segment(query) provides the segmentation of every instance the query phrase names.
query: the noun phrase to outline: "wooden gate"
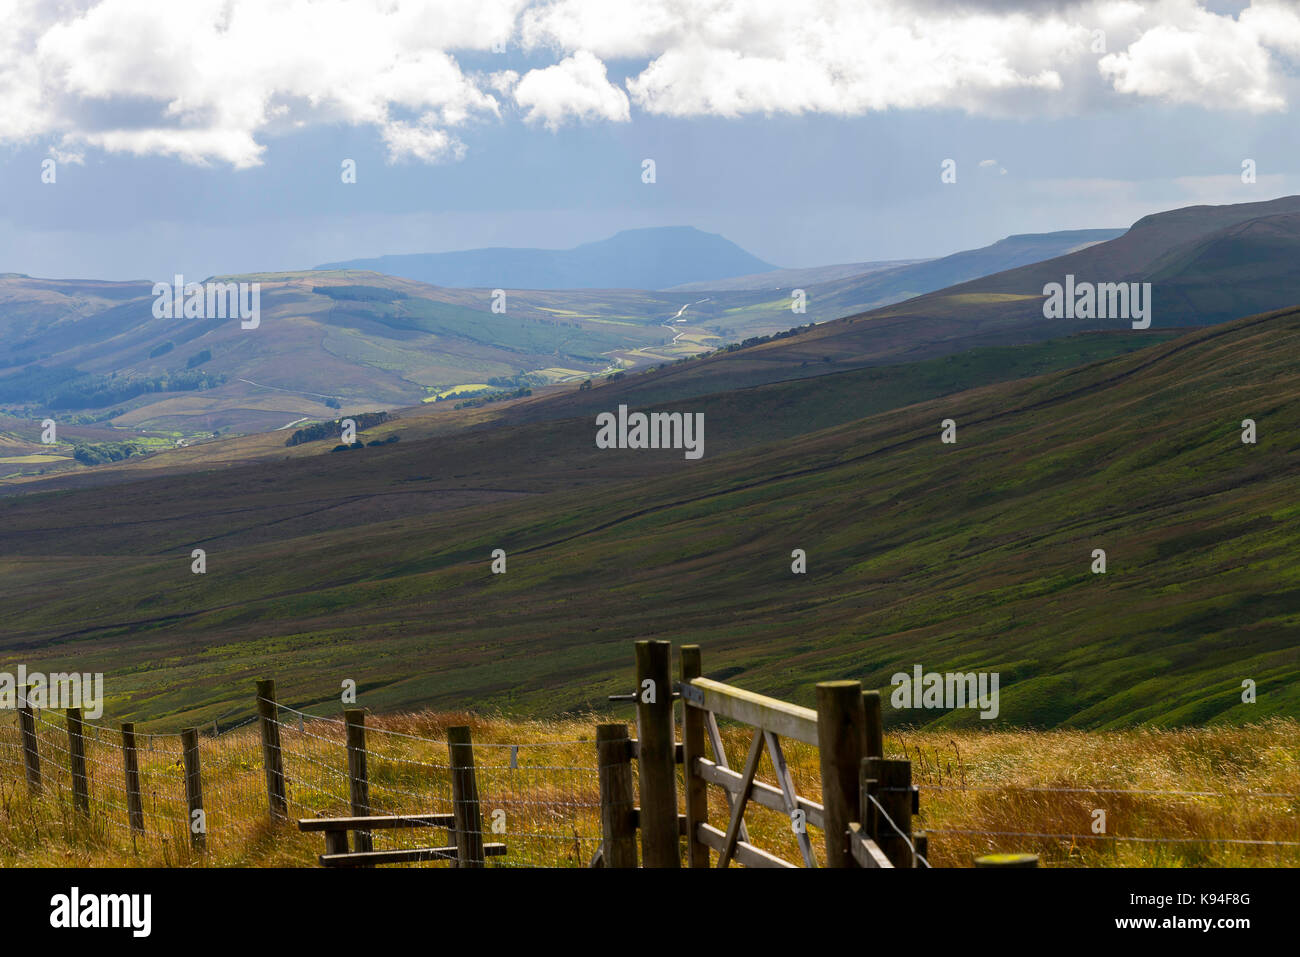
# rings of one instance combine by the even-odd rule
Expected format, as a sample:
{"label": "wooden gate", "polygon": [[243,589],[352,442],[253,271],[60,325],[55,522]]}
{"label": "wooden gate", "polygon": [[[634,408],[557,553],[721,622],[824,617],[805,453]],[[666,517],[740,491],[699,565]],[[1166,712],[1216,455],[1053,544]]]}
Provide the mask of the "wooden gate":
{"label": "wooden gate", "polygon": [[[917,795],[910,783],[910,762],[884,760],[879,693],[863,691],[858,681],[832,681],[817,684],[817,711],[703,677],[699,646],[689,645],[680,648],[680,680],[671,694],[670,642],[637,641],[637,691],[630,697],[636,700],[638,738],[629,740],[625,725],[601,725],[599,740],[604,844],[593,865],[636,867],[636,834],[639,829],[642,861],[646,867],[680,867],[683,838],[687,866],[727,868],[733,861],[749,867],[799,867],[751,842],[744,815],[751,802],[789,817],[802,867],[913,867],[924,854],[924,838],[909,834]],[[797,741],[818,748],[822,802],[798,794],[781,741]],[[753,728],[746,759],[739,770],[729,766],[718,724],[718,716]],[[709,822],[709,785],[723,789],[728,814],[724,829]],[[756,777],[765,750],[777,779],[772,784]],[[819,828],[826,837],[820,863],[807,827]],[[637,761],[641,806],[633,806],[631,761]],[[676,783],[676,765],[682,765],[685,813],[679,813]],[[682,741],[675,741],[674,702],[682,702]]]}

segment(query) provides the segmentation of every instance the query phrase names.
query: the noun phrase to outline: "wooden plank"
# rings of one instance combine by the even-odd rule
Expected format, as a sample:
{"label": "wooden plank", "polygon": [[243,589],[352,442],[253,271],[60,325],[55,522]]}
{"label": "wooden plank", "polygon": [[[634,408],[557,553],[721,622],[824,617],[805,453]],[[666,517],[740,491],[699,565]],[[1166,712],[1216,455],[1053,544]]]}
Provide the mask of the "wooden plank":
{"label": "wooden plank", "polygon": [[[793,827],[793,815],[798,809],[797,798],[792,777],[777,736],[765,731],[764,736],[777,778],[781,785],[783,800],[783,809],[791,820]],[[807,821],[805,813],[804,827],[796,831],[796,839],[805,865],[810,868],[816,868],[817,864],[807,832]]]}
{"label": "wooden plank", "polygon": [[[725,770],[730,771],[728,762],[715,715],[710,711],[705,713],[706,719],[706,729],[715,758],[716,766]],[[734,788],[723,790],[729,813],[734,807]],[[742,821],[740,837],[741,842],[749,842],[749,837],[746,825]],[[738,772],[735,776],[737,787],[740,779]],[[692,710],[689,706],[683,709],[688,712]]]}
{"label": "wooden plank", "polygon": [[756,729],[744,767],[740,789],[736,795],[736,802],[732,810],[723,846],[720,852],[717,867],[725,869],[733,856],[739,837],[739,829],[743,819],[744,810],[748,800],[763,748],[763,738],[761,730]]}
{"label": "wooden plank", "polygon": [[690,706],[713,712],[743,723],[812,745],[818,745],[816,711],[705,678],[698,678],[681,686],[681,698]]}
{"label": "wooden plank", "polygon": [[[765,868],[798,869],[797,866],[746,842],[737,842],[733,856],[736,862],[750,868]],[[725,835],[721,830],[706,824],[701,824],[696,830],[699,841],[720,852],[725,843]]]}
{"label": "wooden plank", "polygon": [[[729,768],[721,767],[706,759],[700,758],[696,763],[698,774],[708,782],[722,787],[729,798],[740,788],[741,774]],[[754,781],[749,799],[762,806],[780,812],[786,809],[784,797],[780,789],[761,781]],[[806,812],[808,824],[818,828],[823,828],[823,806],[802,796],[796,796],[797,806]],[[745,840],[743,833],[740,839]],[[729,800],[729,806],[733,803]]]}
{"label": "wooden plank", "polygon": [[[436,848],[421,848],[340,854],[324,854],[319,859],[321,865],[327,867],[365,867],[379,864],[410,863],[437,860],[457,861],[458,853],[457,846]],[[506,845],[502,843],[485,843],[482,848],[485,856],[502,856],[506,854]]]}
{"label": "wooden plank", "polygon": [[873,869],[884,868],[893,868],[893,864],[877,844],[866,835],[859,823],[854,822],[849,825],[849,847],[853,858],[860,867]]}
{"label": "wooden plank", "polygon": [[347,831],[329,831],[325,833],[326,855],[331,856],[343,855],[349,853],[349,840]]}
{"label": "wooden plank", "polygon": [[302,819],[297,822],[300,831],[342,831],[363,829],[367,830],[405,828],[432,827],[452,828],[454,824],[454,814],[431,814],[427,815],[393,816],[376,816]]}

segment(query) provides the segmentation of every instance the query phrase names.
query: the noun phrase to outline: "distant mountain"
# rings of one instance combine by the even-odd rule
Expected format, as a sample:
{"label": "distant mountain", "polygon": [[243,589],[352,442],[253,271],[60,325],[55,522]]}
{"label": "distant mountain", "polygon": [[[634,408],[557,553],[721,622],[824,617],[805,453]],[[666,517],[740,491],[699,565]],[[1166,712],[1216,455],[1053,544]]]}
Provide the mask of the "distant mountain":
{"label": "distant mountain", "polygon": [[[1117,238],[1098,243],[1087,238],[1092,231],[1065,235],[1074,252],[950,286],[883,307],[847,310],[853,299],[877,294],[900,273],[933,274],[945,260],[814,288],[808,293],[808,312],[841,316],[795,335],[763,342],[614,383],[598,397],[606,406],[615,400],[642,406],[851,369],[930,359],[980,347],[1020,345],[1092,331],[1132,331],[1128,319],[1045,319],[1043,286],[1072,274],[1081,282],[1152,282],[1152,336],[1191,326],[1212,324],[1300,304],[1300,275],[1294,266],[1300,256],[1300,195],[1261,203],[1190,207],[1146,216]],[[587,396],[565,398],[572,408],[554,414],[587,413]],[[1002,243],[945,259],[973,261],[975,253],[993,251]],[[1004,241],[1014,257],[1019,236]]]}
{"label": "distant mountain", "polygon": [[722,280],[709,280],[682,284],[663,291],[753,291],[791,288],[886,272],[929,261],[925,259],[905,259],[886,261],[837,264],[816,267],[780,269]]}
{"label": "distant mountain", "polygon": [[446,287],[522,289],[661,289],[686,283],[714,280],[770,271],[775,268],[722,237],[690,227],[661,227],[620,231],[611,238],[563,250],[524,248],[489,248],[443,253],[392,255],[326,264],[314,268],[322,270],[337,269],[369,270]]}
{"label": "distant mountain", "polygon": [[1014,235],[987,246],[863,277],[844,279],[819,286],[815,293],[820,309],[832,311],[836,318],[870,309],[889,305],[960,283],[1061,256],[1124,235],[1124,229],[1090,229]]}

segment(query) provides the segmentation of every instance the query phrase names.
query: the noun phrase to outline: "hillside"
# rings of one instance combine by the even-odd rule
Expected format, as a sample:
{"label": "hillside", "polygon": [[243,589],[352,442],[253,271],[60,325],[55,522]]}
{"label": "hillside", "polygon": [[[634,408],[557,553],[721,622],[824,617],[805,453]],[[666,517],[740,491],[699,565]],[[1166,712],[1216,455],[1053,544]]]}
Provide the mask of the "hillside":
{"label": "hillside", "polygon": [[899,269],[917,264],[928,260],[899,260],[893,261],[847,263],[816,267],[779,269],[727,279],[703,281],[673,286],[670,291],[728,291],[789,289],[793,287],[810,286],[837,280],[876,274]]}
{"label": "hillside", "polygon": [[[1293,567],[1300,414],[1286,399],[1299,389],[1300,312],[1293,310],[1233,322],[1079,368],[980,388],[728,453],[722,438],[755,420],[742,408],[709,423],[706,457],[690,463],[679,452],[598,451],[589,417],[474,429],[435,439],[94,489],[0,500],[0,563],[6,580],[0,662],[105,671],[115,715],[203,721],[242,702],[255,675],[275,673],[288,699],[309,703],[344,676],[357,680],[376,709],[426,703],[548,713],[593,706],[626,686],[628,640],[653,637],[697,640],[720,675],[757,690],[806,702],[814,680],[848,676],[882,688],[899,669],[999,671],[1003,683],[1000,725],[1110,727],[1134,724],[1232,723],[1300,712],[1294,628],[1300,593]],[[887,713],[886,721],[979,722],[970,712]],[[1240,443],[1240,422],[1257,420],[1259,445]],[[942,418],[956,419],[958,444],[939,443]],[[191,549],[207,550],[207,575],[190,574]],[[808,574],[790,574],[791,549],[807,551]],[[1240,703],[1242,679],[1258,682],[1259,704]],[[1091,551],[1107,549],[1108,573],[1090,574]],[[490,574],[492,549],[507,550],[508,573]]]}
{"label": "hillside", "polygon": [[523,248],[491,248],[439,253],[390,255],[325,264],[317,269],[371,270],[439,286],[520,289],[661,289],[682,284],[764,272],[774,268],[717,234],[706,233],[692,227],[659,227],[621,231],[612,237],[563,250]]}
{"label": "hillside", "polygon": [[[1150,281],[1153,286],[1152,330],[1173,331],[1300,304],[1300,289],[1292,263],[1300,235],[1300,197],[1286,197],[1268,202],[1217,207],[1191,207],[1145,217],[1121,236],[1055,258],[963,282],[898,303],[819,324],[795,336],[767,341],[673,367],[656,376],[630,378],[618,387],[632,399],[653,396],[650,401],[681,399],[848,369],[920,361],[986,347],[1011,346],[1064,338],[1081,332],[1131,330],[1130,319],[1045,319],[1043,286],[1063,282],[1068,273],[1088,282]],[[845,306],[826,304],[830,286],[810,292],[809,307],[839,313]],[[933,268],[941,260],[908,269]],[[898,273],[881,273],[881,282]]]}

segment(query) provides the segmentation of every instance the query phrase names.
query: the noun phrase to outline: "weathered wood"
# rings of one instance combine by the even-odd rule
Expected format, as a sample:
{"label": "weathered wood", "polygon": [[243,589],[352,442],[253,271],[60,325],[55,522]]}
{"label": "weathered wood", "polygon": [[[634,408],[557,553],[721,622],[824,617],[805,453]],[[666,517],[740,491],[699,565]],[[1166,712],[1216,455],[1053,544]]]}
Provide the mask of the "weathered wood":
{"label": "weathered wood", "polygon": [[[729,768],[721,767],[706,759],[700,759],[696,761],[697,773],[709,783],[722,787],[728,798],[729,807],[734,805],[733,795],[740,789],[742,777],[740,773]],[[755,780],[752,784],[750,798],[753,802],[775,811],[782,812],[786,810],[785,798],[781,790],[765,782]],[[824,828],[823,806],[805,797],[796,795],[797,807],[805,812],[808,824],[817,828]],[[747,840],[742,831],[741,840]]]}
{"label": "weathered wood", "polygon": [[872,869],[891,868],[894,866],[881,849],[865,832],[862,825],[856,822],[851,822],[849,830],[849,843],[851,855],[859,867]]}
{"label": "weathered wood", "polygon": [[736,794],[736,801],[733,806],[723,846],[719,853],[718,868],[728,868],[739,839],[739,831],[763,748],[763,731],[756,728],[743,770],[740,788]]}
{"label": "weathered wood", "polygon": [[27,783],[30,794],[37,795],[43,791],[37,742],[34,714],[27,696],[31,691],[25,688],[23,699],[19,709],[20,736],[22,742]]}
{"label": "weathered wood", "polygon": [[648,868],[674,868],[680,866],[678,833],[675,758],[675,739],[671,671],[671,642],[636,641],[636,668],[637,710],[639,722],[639,758],[637,763],[640,784],[642,865]]}
{"label": "weathered wood", "polygon": [[817,746],[817,712],[773,698],[705,678],[697,678],[681,689],[681,694],[688,707],[697,707],[788,738]]}
{"label": "weathered wood", "polygon": [[914,866],[914,855],[910,845],[912,800],[911,773],[911,761],[868,757],[861,761],[861,786],[865,788],[865,781],[875,781],[874,786],[868,789],[877,803],[875,807],[876,814],[870,824],[875,830],[869,835],[881,848],[896,868],[910,868]]}
{"label": "weathered wood", "polygon": [[[635,738],[630,738],[628,744],[630,757],[634,760],[639,760],[640,756],[640,749],[639,740]],[[676,742],[674,746],[674,764],[684,764],[684,747],[682,742]]]}
{"label": "weathered wood", "polygon": [[427,815],[393,815],[354,817],[301,819],[297,821],[298,830],[305,832],[313,832],[348,831],[361,829],[372,830],[404,828],[437,827],[449,829],[454,828],[454,814],[429,814]]}
{"label": "weathered wood", "polygon": [[[411,863],[439,860],[459,861],[458,847],[441,847],[439,848],[419,848],[331,854],[328,853],[319,857],[321,865],[327,867],[367,867],[382,864]],[[488,843],[483,845],[482,852],[483,857],[503,856],[507,853],[505,843]]]}
{"label": "weathered wood", "polygon": [[206,846],[206,819],[203,802],[198,732],[196,728],[186,728],[181,731],[182,740],[186,798],[188,811],[187,826],[190,834],[191,846],[197,850],[203,850]]}
{"label": "weathered wood", "polygon": [[481,868],[485,865],[482,821],[477,786],[470,730],[467,725],[447,728],[450,757],[453,812],[455,820],[456,866],[462,868]]}
{"label": "weathered wood", "polygon": [[860,681],[833,681],[817,683],[817,743],[819,748],[827,867],[840,868],[853,866],[848,848],[848,826],[858,814],[860,767],[866,747],[864,703]]}
{"label": "weathered wood", "polygon": [[[344,713],[346,729],[346,745],[349,779],[351,813],[355,819],[370,816],[365,729],[365,712],[359,709],[347,709]],[[355,849],[359,852],[373,851],[373,838],[368,829],[358,829],[355,839]]]}
{"label": "weathered wood", "polygon": [[134,723],[127,722],[121,724],[122,747],[123,753],[126,800],[129,825],[133,831],[143,832],[145,828],[140,785],[136,736]]}
{"label": "weathered wood", "polygon": [[598,724],[596,737],[602,826],[603,852],[602,865],[612,868],[635,868],[637,864],[636,825],[634,821],[634,804],[632,771],[628,746],[628,731],[625,724]]}
{"label": "weathered wood", "polygon": [[1037,868],[1039,864],[1039,858],[1037,854],[1019,853],[996,853],[979,857],[974,860],[974,865],[979,868],[996,867],[1027,868]]}
{"label": "weathered wood", "polygon": [[[740,841],[735,844],[733,858],[735,862],[749,868],[769,868],[798,869],[797,866],[744,841]],[[725,845],[726,837],[722,831],[710,825],[701,824],[696,831],[698,839],[713,849],[720,852]]]}
{"label": "weathered wood", "polygon": [[[924,832],[918,832],[913,835],[913,844],[916,850],[916,858],[913,866],[919,868],[928,866],[928,835]],[[925,859],[924,862],[920,859]]]}
{"label": "weathered wood", "polygon": [[[712,711],[706,711],[706,729],[708,734],[716,765],[721,770],[735,774],[735,786],[724,791],[724,795],[729,813],[734,806],[734,791],[739,787],[740,777],[739,773],[731,772],[715,715]],[[747,827],[742,820],[740,836],[741,842],[749,842]],[[755,790],[769,787],[760,782],[755,782]],[[719,780],[712,783],[721,783]]]}
{"label": "weathered wood", "polygon": [[273,820],[288,820],[287,794],[283,767],[275,684],[274,680],[259,680],[257,684],[257,702],[269,809]]}
{"label": "weathered wood", "polygon": [[865,757],[884,757],[883,738],[883,724],[881,696],[879,691],[872,690],[863,692],[864,715],[865,721]]}
{"label": "weathered wood", "polygon": [[[697,825],[708,823],[708,782],[700,776],[695,759],[704,757],[705,739],[705,712],[687,705],[683,709],[682,741],[686,814],[687,865],[694,868],[707,868],[710,864],[709,848],[697,837]],[[698,645],[684,645],[680,650],[680,678],[683,685],[702,675],[701,651]]]}
{"label": "weathered wood", "polygon": [[66,709],[66,717],[69,740],[69,748],[71,781],[75,808],[83,815],[89,816],[89,784],[85,756],[83,726],[81,709],[76,707]]}
{"label": "weathered wood", "polygon": [[[349,852],[349,839],[347,830],[332,830],[325,833],[326,855],[330,857],[345,855]],[[322,865],[325,858],[321,858]]]}
{"label": "weathered wood", "polygon": [[[764,737],[771,760],[782,791],[783,801],[783,810],[789,817],[793,828],[795,812],[799,810],[793,779],[784,756],[778,737],[770,732],[764,731]],[[817,863],[807,831],[807,816],[805,812],[804,826],[796,830],[796,840],[805,865],[810,868],[817,868]]]}

